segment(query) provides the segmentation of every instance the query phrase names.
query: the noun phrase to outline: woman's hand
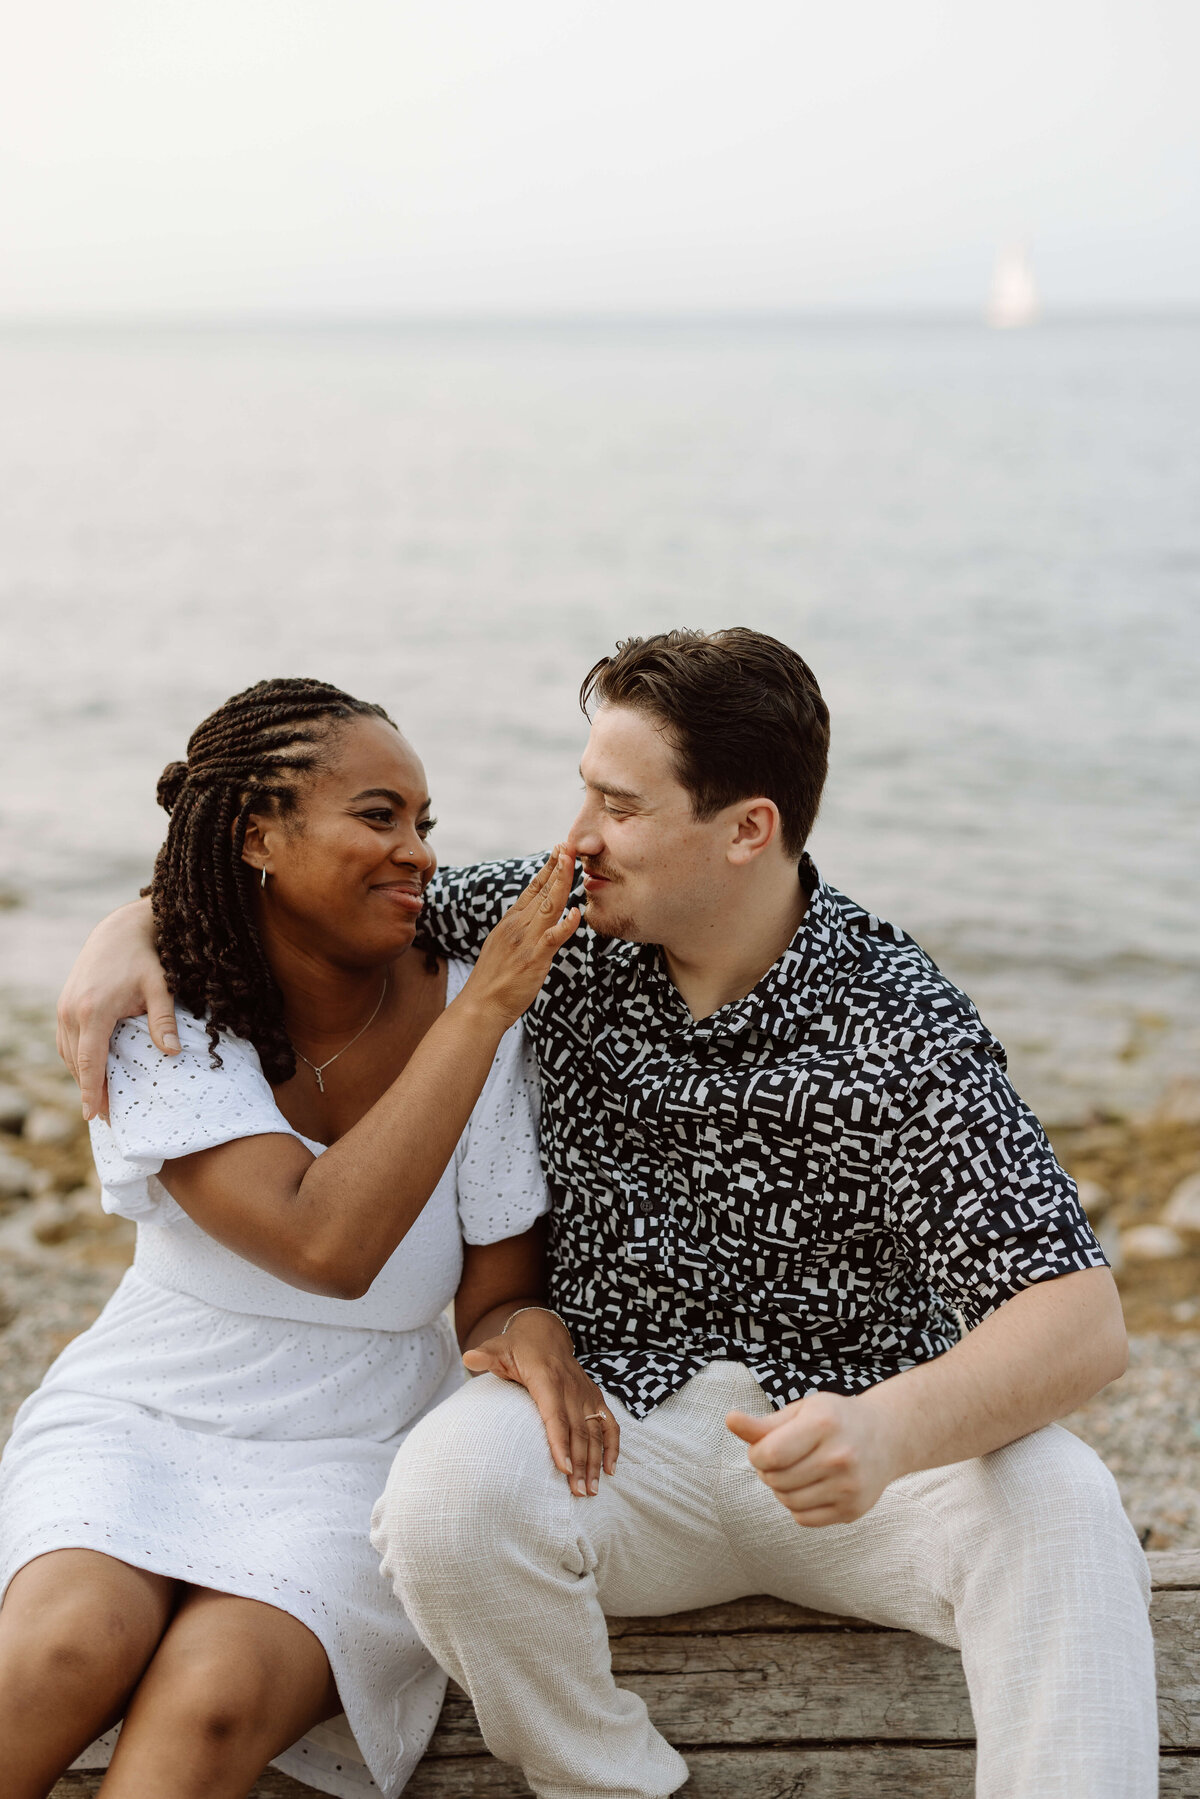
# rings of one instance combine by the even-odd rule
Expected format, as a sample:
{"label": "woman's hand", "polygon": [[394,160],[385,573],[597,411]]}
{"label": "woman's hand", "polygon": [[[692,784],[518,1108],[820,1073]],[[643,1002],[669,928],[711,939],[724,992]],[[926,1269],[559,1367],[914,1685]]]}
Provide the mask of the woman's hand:
{"label": "woman's hand", "polygon": [[513,1316],[508,1330],[465,1352],[463,1362],[472,1373],[490,1372],[524,1386],[539,1408],[554,1464],[567,1476],[571,1491],[578,1497],[598,1493],[600,1472],[614,1473],[619,1451],[619,1428],[599,1388],[574,1357],[569,1333],[554,1313],[532,1307]]}
{"label": "woman's hand", "polygon": [[104,919],[89,935],[68,977],[58,1002],[57,1049],[81,1089],[83,1117],[107,1116],[106,1064],[111,1033],[121,1018],[146,1014],[155,1046],[170,1056],[180,1048],[174,1005],[157,955],[149,902],[141,900],[122,907]]}
{"label": "woman's hand", "polygon": [[582,914],[578,906],[563,914],[572,885],[574,857],[558,845],[549,859],[486,938],[476,964],[456,1003],[468,1008],[480,1007],[509,1027],[527,1010],[544,982],[554,956],[577,928]]}

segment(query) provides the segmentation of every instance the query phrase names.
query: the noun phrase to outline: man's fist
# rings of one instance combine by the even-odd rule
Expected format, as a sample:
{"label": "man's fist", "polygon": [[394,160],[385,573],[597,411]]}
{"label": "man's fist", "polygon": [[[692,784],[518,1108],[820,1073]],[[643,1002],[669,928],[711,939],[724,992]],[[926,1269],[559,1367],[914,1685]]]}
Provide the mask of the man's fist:
{"label": "man's fist", "polygon": [[870,1510],[890,1482],[903,1472],[880,1407],[869,1403],[867,1395],[851,1397],[821,1392],[807,1396],[762,1419],[736,1410],[727,1414],[726,1427],[749,1445],[748,1460],[800,1526],[813,1527],[853,1521]]}

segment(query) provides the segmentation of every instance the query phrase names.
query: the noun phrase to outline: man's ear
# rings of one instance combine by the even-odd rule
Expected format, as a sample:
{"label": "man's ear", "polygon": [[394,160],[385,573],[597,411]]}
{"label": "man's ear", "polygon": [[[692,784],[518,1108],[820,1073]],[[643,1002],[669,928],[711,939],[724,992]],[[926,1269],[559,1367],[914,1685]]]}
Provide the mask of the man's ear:
{"label": "man's ear", "polygon": [[726,858],[736,866],[746,866],[779,840],[781,824],[779,810],[774,801],[764,797],[758,797],[740,802],[731,810],[732,829]]}

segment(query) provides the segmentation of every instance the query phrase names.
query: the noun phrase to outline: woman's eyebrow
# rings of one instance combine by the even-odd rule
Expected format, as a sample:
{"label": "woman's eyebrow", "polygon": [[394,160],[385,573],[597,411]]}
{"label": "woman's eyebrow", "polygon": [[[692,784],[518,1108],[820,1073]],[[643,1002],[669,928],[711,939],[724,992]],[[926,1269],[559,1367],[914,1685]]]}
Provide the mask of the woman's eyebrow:
{"label": "woman's eyebrow", "polygon": [[[396,810],[406,810],[407,802],[403,796],[395,790],[383,788],[370,788],[362,791],[351,797],[351,803],[370,798],[382,798],[388,800]],[[427,796],[417,807],[418,814],[428,810],[432,802]]]}

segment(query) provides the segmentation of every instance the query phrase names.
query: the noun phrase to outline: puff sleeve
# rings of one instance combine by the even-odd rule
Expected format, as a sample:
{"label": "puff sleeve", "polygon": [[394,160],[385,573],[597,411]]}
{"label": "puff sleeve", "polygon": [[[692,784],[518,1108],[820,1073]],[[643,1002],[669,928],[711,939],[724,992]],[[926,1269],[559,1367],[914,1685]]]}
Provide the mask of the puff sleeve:
{"label": "puff sleeve", "polygon": [[503,1037],[492,1068],[460,1144],[457,1171],[459,1215],[464,1238],[468,1244],[484,1245],[522,1234],[549,1210],[550,1203],[538,1150],[540,1092],[534,1057],[520,1022]]}
{"label": "puff sleeve", "polygon": [[167,1195],[154,1178],[166,1161],[241,1138],[266,1134],[293,1134],[277,1107],[252,1044],[223,1032],[217,1045],[221,1066],[213,1068],[205,1023],[180,1009],[178,1016],[181,1051],[171,1058],[156,1049],[144,1018],[122,1020],[112,1035],[108,1059],[109,1123],[93,1118],[90,1127],[93,1155],[101,1181],[103,1209],[136,1220],[154,1215]]}

